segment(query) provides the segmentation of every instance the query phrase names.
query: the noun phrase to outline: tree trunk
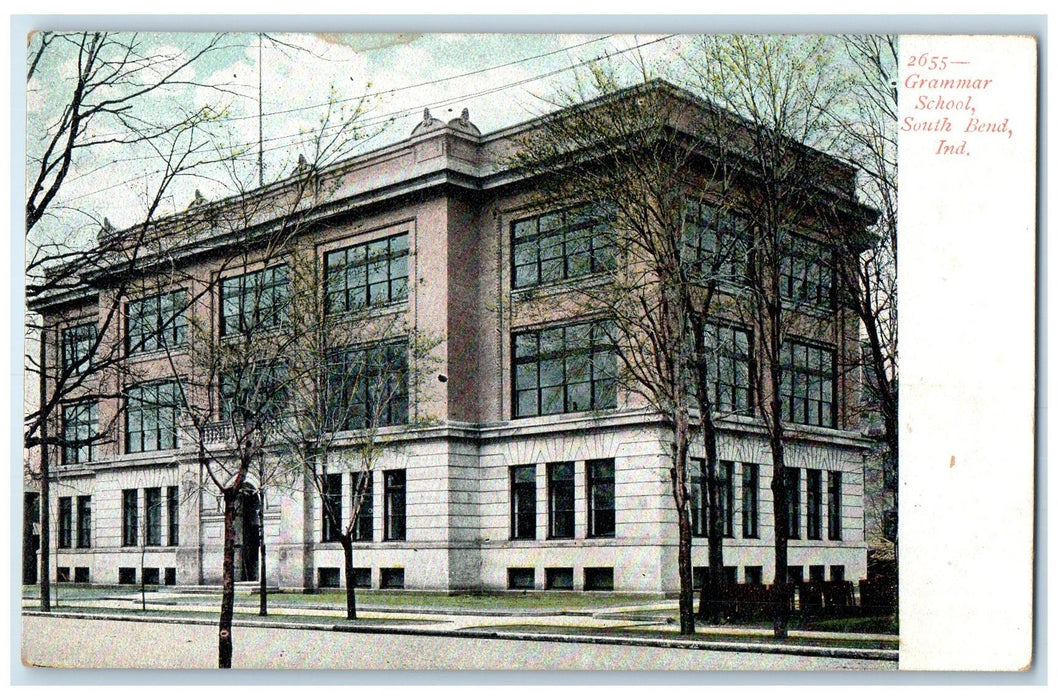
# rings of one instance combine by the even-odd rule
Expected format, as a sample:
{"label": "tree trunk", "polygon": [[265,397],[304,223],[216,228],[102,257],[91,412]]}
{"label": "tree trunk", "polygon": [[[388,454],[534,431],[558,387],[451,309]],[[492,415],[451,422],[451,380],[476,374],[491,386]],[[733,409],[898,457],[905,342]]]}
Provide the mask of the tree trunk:
{"label": "tree trunk", "polygon": [[264,490],[260,489],[258,496],[258,514],[259,560],[259,616],[268,616],[267,603],[266,547],[264,523],[264,511],[265,507],[264,496]]}
{"label": "tree trunk", "polygon": [[[703,587],[698,613],[718,625],[722,621],[722,605],[726,599],[726,580],[724,576],[723,541],[724,514],[719,507],[720,484],[717,479],[717,465],[718,459],[715,429],[711,416],[703,416],[702,428],[706,451],[706,479],[709,526],[707,546],[708,550],[709,578]],[[710,593],[708,606],[704,605],[707,589]],[[727,478],[734,478],[730,473]]]}
{"label": "tree trunk", "polygon": [[781,432],[777,436],[773,430],[770,440],[773,460],[773,471],[771,485],[773,495],[775,540],[774,545],[774,563],[775,567],[774,586],[774,607],[773,624],[774,636],[779,639],[784,639],[787,635],[788,609],[788,557],[789,519],[787,515],[787,494],[784,476],[784,448]]}
{"label": "tree trunk", "polygon": [[685,513],[687,508],[684,508],[678,524],[679,539],[678,544],[678,562],[680,582],[679,605],[680,635],[691,635],[695,634],[694,611],[694,596],[693,577],[691,557],[692,533],[690,520]]}
{"label": "tree trunk", "polygon": [[[144,522],[141,540],[141,565],[140,569],[141,591],[141,610],[146,611],[145,596],[145,583],[143,575],[145,560],[146,538],[146,522]],[[150,516],[150,512],[146,513],[148,519]]]}
{"label": "tree trunk", "polygon": [[223,490],[224,510],[224,535],[222,593],[218,642],[218,667],[222,669],[231,668],[233,647],[232,638],[232,627],[234,603],[234,551],[235,547],[234,514],[238,491],[235,487]]}
{"label": "tree trunk", "polygon": [[774,266],[768,271],[769,295],[766,304],[767,351],[766,358],[770,383],[770,396],[765,414],[772,457],[772,486],[775,536],[774,541],[774,560],[775,570],[773,591],[775,595],[773,621],[774,636],[778,639],[786,639],[787,632],[789,596],[788,589],[788,547],[790,519],[787,513],[788,496],[785,483],[784,432],[780,391],[783,369],[781,361],[783,318],[782,296],[780,291],[778,270]]}
{"label": "tree trunk", "polygon": [[355,579],[353,572],[353,553],[352,540],[351,536],[343,534],[339,538],[343,549],[346,593],[346,611],[347,619],[352,620],[357,619],[356,608]]}
{"label": "tree trunk", "polygon": [[674,435],[674,460],[673,487],[678,519],[678,567],[680,583],[679,601],[680,635],[691,635],[695,633],[694,612],[694,594],[692,564],[692,532],[688,501],[687,472],[687,454],[689,438],[689,421],[685,411],[677,411]]}
{"label": "tree trunk", "polygon": [[[40,471],[41,477],[39,510],[40,514],[40,590],[41,611],[47,612],[51,611],[50,569],[50,476],[48,432],[47,416],[42,416],[40,423]],[[44,411],[47,404],[46,337],[46,329],[42,334],[40,346],[40,410]]]}

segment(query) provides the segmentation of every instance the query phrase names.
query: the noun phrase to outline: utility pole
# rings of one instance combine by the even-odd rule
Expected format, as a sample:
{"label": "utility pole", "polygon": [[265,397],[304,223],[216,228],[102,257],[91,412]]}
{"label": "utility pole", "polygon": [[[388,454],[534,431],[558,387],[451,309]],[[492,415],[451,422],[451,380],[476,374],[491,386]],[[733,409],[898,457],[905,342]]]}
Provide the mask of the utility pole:
{"label": "utility pole", "polygon": [[263,53],[262,49],[263,39],[263,33],[258,33],[259,45],[259,54],[258,58],[259,80],[258,100],[259,114],[259,186],[263,188],[263,86],[263,78],[262,59]]}

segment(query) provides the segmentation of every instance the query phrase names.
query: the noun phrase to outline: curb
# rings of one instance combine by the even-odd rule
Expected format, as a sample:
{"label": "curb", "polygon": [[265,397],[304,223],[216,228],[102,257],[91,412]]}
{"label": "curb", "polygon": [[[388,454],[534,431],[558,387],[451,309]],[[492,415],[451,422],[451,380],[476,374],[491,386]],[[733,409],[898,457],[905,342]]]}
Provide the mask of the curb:
{"label": "curb", "polygon": [[[347,623],[332,624],[271,621],[243,621],[233,621],[233,627],[269,628],[349,633],[484,639],[570,643],[583,643],[605,645],[776,654],[866,660],[899,661],[899,650],[868,649],[763,643],[672,639],[668,640],[646,637],[621,637],[598,635],[492,631],[488,630],[437,630],[400,628],[381,625],[351,625]],[[108,620],[126,622],[152,622],[166,624],[188,624],[212,626],[217,624],[215,620],[132,616],[133,615],[26,611],[22,611],[22,616],[53,617],[93,620]]]}

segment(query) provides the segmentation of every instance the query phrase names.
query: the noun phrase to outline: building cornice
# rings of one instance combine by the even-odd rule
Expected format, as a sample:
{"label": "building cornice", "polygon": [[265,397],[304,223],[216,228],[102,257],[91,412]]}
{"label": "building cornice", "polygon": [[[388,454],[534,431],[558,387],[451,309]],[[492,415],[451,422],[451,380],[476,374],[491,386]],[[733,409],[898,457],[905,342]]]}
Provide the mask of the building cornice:
{"label": "building cornice", "polygon": [[[676,102],[705,113],[715,113],[737,125],[746,122],[698,96],[664,81],[655,80],[482,135],[458,127],[458,120],[416,131],[405,139],[318,169],[301,162],[288,177],[266,186],[211,202],[197,198],[187,210],[121,230],[107,228],[100,232],[100,243],[113,243],[134,234],[133,240],[141,240],[144,225],[150,230],[145,251],[136,269],[137,276],[157,268],[162,262],[189,261],[268,234],[295,220],[302,224],[315,224],[386,204],[399,203],[445,187],[472,193],[495,191],[531,181],[532,176],[514,167],[508,154],[518,148],[522,138],[552,121],[657,90]],[[116,258],[107,270],[81,276],[81,287],[43,294],[29,303],[31,311],[45,312],[68,304],[88,302],[97,294],[92,287],[101,286],[121,272],[122,262]],[[840,188],[828,192],[843,215],[861,219],[870,217],[872,210],[856,201],[852,189]],[[839,159],[802,145],[803,149],[818,154],[830,165],[851,178],[855,170]],[[277,213],[285,198],[294,197],[293,209]],[[170,245],[175,236],[185,236],[186,242]],[[254,211],[240,221],[238,210]],[[226,216],[228,220],[227,230],[218,230]]]}

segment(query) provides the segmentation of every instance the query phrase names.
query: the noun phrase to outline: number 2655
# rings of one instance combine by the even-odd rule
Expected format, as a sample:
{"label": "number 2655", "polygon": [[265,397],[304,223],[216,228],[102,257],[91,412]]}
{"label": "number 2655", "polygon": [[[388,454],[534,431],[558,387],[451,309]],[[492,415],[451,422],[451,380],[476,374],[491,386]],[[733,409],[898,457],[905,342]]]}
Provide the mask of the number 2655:
{"label": "number 2655", "polygon": [[910,57],[907,67],[914,67],[927,68],[931,70],[946,70],[948,58],[945,56],[937,56],[924,53],[919,55]]}

